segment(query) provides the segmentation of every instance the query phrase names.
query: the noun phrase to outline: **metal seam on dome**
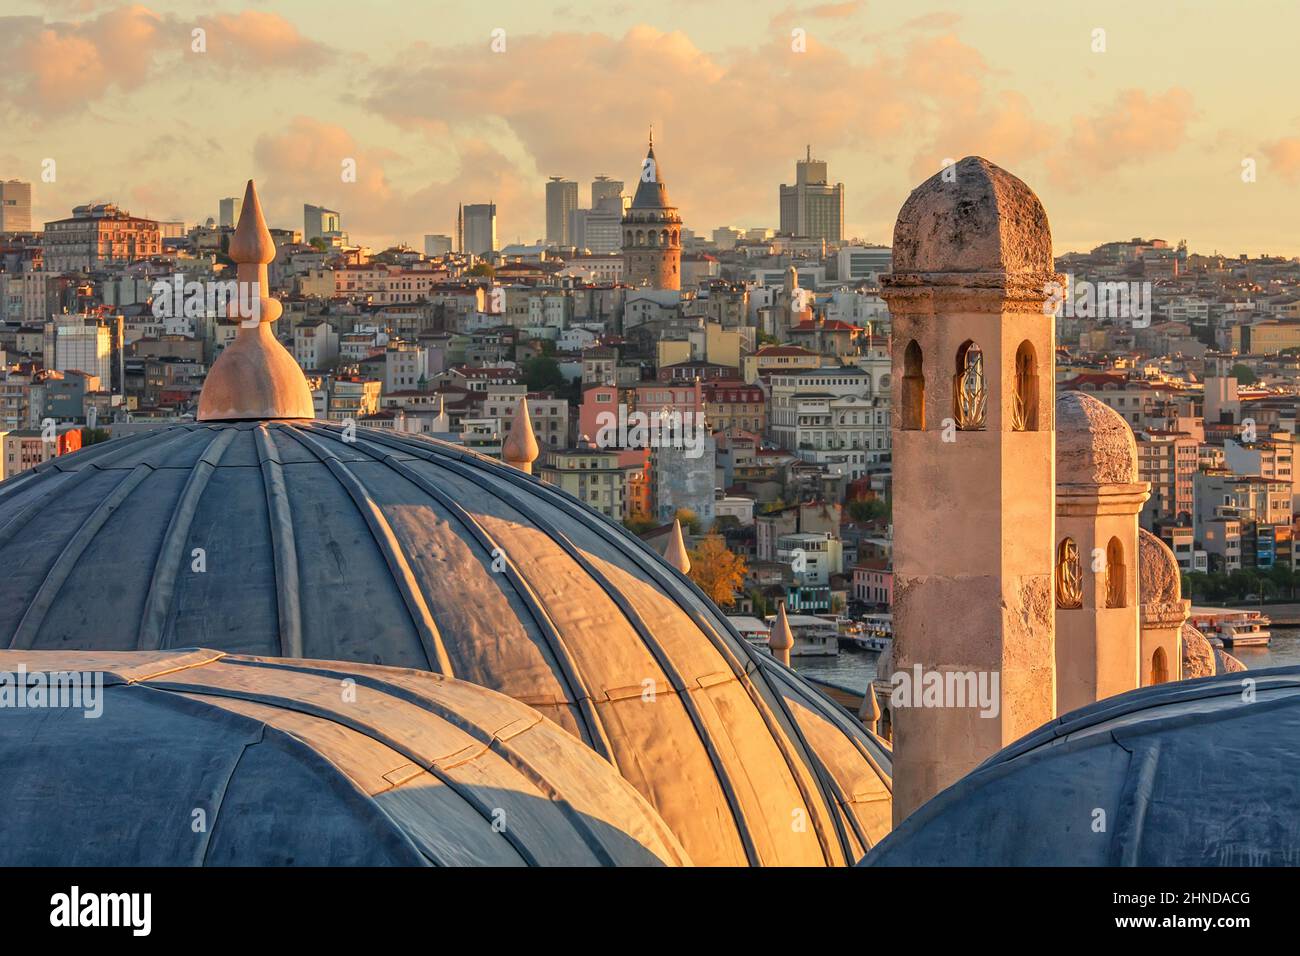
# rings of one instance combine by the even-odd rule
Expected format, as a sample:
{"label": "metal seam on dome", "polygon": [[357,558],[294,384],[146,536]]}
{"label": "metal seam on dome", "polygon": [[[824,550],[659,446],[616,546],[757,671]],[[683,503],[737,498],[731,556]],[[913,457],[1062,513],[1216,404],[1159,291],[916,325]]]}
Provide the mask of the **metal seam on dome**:
{"label": "metal seam on dome", "polygon": [[[812,750],[801,728],[783,709],[789,730],[775,726],[776,715],[771,710],[772,705],[761,699],[758,689],[749,679],[750,672],[739,666],[739,661],[730,653],[731,649],[719,643],[712,628],[708,626],[696,608],[688,608],[678,605],[706,636],[714,647],[731,665],[738,682],[746,689],[747,695],[764,721],[786,763],[787,768],[806,805],[812,806],[817,802],[812,800],[796,762],[786,748],[787,743],[803,748],[807,761],[811,760]],[[552,496],[571,506],[572,511],[582,504],[564,492],[535,479],[527,480],[527,476],[513,474],[513,469],[505,469],[493,460],[494,469],[484,469],[490,474],[497,474],[533,492],[539,497]],[[836,827],[838,816],[833,795],[826,792],[814,773],[813,783],[817,783],[823,811],[831,824]],[[820,829],[825,822],[814,813],[814,823],[825,861],[834,862],[835,855],[830,852],[826,834]],[[643,559],[635,561],[645,570],[653,574],[661,570],[645,542],[635,539],[652,561]],[[694,583],[680,573],[676,572],[690,587],[691,593],[703,600],[703,594]],[[620,534],[611,527],[605,536],[606,540],[616,544],[620,543]],[[841,839],[840,851],[846,860],[850,855],[848,843]],[[623,548],[623,552],[630,557],[641,558],[630,548]],[[602,523],[592,522],[591,528],[602,528]],[[733,635],[735,640],[744,641],[737,635]],[[582,514],[591,513],[583,507]]]}
{"label": "metal seam on dome", "polygon": [[282,422],[277,426],[317,456],[349,495],[365,520],[377,547],[383,556],[405,605],[423,648],[430,669],[449,676],[455,676],[439,630],[401,547],[381,510],[362,484],[332,450],[321,447],[318,439],[301,428]]}
{"label": "metal seam on dome", "polygon": [[112,491],[107,494],[85,518],[66,544],[43,579],[40,587],[25,612],[9,644],[10,649],[31,649],[41,626],[57,595],[83,553],[102,527],[126,498],[153,470],[149,465],[141,463],[119,481]]}
{"label": "metal seam on dome", "polygon": [[[381,690],[387,695],[404,701],[430,713],[473,738],[525,777],[551,800],[604,865],[616,865],[616,861],[593,827],[586,823],[583,815],[544,774],[497,733],[481,723],[473,722],[463,713],[454,710],[431,695],[420,694],[412,689],[369,673],[359,673],[328,668],[284,664],[275,661],[274,669],[321,676],[349,677],[359,685]],[[243,661],[228,661],[232,666],[268,666],[265,662]],[[540,725],[544,718],[538,717],[528,729]]]}
{"label": "metal seam on dome", "polygon": [[267,507],[275,578],[279,651],[284,656],[299,657],[304,655],[300,593],[300,583],[293,518],[278,449],[265,423],[259,423],[254,434]]}
{"label": "metal seam on dome", "polygon": [[[160,689],[166,689],[188,694],[245,700],[275,707],[282,710],[306,715],[341,726],[381,744],[435,777],[472,808],[490,825],[494,820],[493,809],[477,796],[474,785],[454,780],[434,762],[430,763],[376,726],[353,719],[338,711],[332,711],[308,701],[294,699],[244,688],[237,689],[201,684],[188,684],[166,681],[154,685]],[[504,837],[529,866],[540,866],[539,861],[508,827],[499,830],[490,826],[491,831]],[[313,755],[334,767],[351,783],[351,777],[328,757],[311,748],[307,748]],[[291,732],[267,723],[268,728],[301,743]],[[490,745],[483,748],[489,752]]]}
{"label": "metal seam on dome", "polygon": [[[15,533],[23,528],[35,515],[43,510],[45,504],[57,494],[63,494],[87,480],[92,476],[107,473],[92,463],[87,467],[63,472],[67,477],[60,481],[49,481],[50,487],[0,527],[0,547],[4,546]],[[128,449],[113,449],[114,456],[126,457],[123,453]],[[175,440],[170,439],[160,447]],[[0,488],[9,483],[2,482]],[[131,468],[139,467],[141,462]],[[177,434],[178,439],[184,432]]]}
{"label": "metal seam on dome", "polygon": [[[617,761],[605,727],[593,702],[594,698],[578,670],[575,660],[562,636],[534,591],[518,570],[507,549],[499,548],[494,538],[478,521],[449,496],[427,479],[390,454],[385,454],[380,460],[435,499],[466,529],[491,559],[498,553],[505,559],[505,574],[516,594],[527,608],[562,672],[570,696],[583,719],[589,739],[584,741],[618,769]],[[362,438],[356,444],[371,444]]]}
{"label": "metal seam on dome", "polygon": [[156,650],[162,648],[166,625],[174,606],[178,570],[183,558],[183,550],[201,497],[223,454],[235,437],[234,431],[221,431],[213,438],[191,470],[173,510],[154,563],[154,569],[141,618],[136,646],[138,650]]}
{"label": "metal seam on dome", "polygon": [[762,864],[746,819],[741,809],[735,786],[709,734],[705,732],[702,716],[686,684],[641,617],[621,593],[581,552],[562,532],[545,522],[526,504],[504,497],[498,489],[477,479],[472,471],[459,463],[443,466],[467,479],[528,519],[563,550],[605,591],[606,595],[619,609],[655,659],[664,674],[679,690],[678,696],[706,752],[728,804],[739,836],[751,865]]}
{"label": "metal seam on dome", "polygon": [[[804,775],[810,765],[812,749],[800,726],[782,710],[780,717],[764,695],[781,696],[768,682],[765,673],[749,652],[741,660],[704,617],[697,604],[706,600],[697,585],[674,570],[670,581],[687,585],[687,598],[695,597],[696,603],[677,605],[705,635],[715,649],[728,663],[767,727],[807,808],[820,807],[813,819],[824,860],[836,862],[823,826],[835,827],[838,814],[836,800],[813,772],[807,780]],[[662,579],[666,573],[655,555],[643,541],[629,537],[603,515],[592,512],[570,495],[533,477],[503,466],[497,460],[474,456],[486,464],[482,471],[500,478],[558,506],[567,506],[569,512],[592,517],[590,527],[655,578],[670,598],[675,591]],[[468,457],[436,440],[420,441],[375,433],[374,443],[400,450],[440,467],[462,473],[446,465],[445,461],[462,462]],[[732,628],[725,632],[744,649],[748,647]],[[849,845],[841,840],[839,856],[846,859],[851,855]],[[802,765],[793,757],[790,747],[801,751],[805,759]],[[861,753],[862,747],[852,734],[840,728]],[[884,779],[878,763],[872,760],[870,765]],[[751,678],[756,674],[763,677],[762,688]],[[321,422],[319,426],[332,433],[336,430]],[[814,799],[809,785],[815,788],[819,799]],[[495,496],[509,504],[509,500],[494,492]],[[481,486],[482,482],[471,477],[473,483]]]}

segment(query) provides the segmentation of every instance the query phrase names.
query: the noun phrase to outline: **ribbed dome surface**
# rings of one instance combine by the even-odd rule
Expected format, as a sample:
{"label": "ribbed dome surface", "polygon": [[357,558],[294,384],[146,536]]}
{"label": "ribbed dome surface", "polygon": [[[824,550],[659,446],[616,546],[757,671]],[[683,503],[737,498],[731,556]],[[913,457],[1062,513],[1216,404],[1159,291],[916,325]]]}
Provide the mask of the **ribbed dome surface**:
{"label": "ribbed dome surface", "polygon": [[696,864],[839,864],[856,860],[890,828],[889,751],[880,741],[799,678],[741,639],[694,585],[622,528],[548,484],[454,446],[361,428],[350,442],[341,427],[325,423],[278,421],[181,425],[105,443],[53,460],[0,487],[0,632],[14,649],[158,650],[202,646],[232,653],[363,662],[430,670],[497,690],[537,708],[607,758],[662,816]]}
{"label": "ribbed dome surface", "polygon": [[1158,684],[1109,698],[1063,716],[1005,748],[911,815],[867,856],[865,866],[1129,866],[1162,867],[1293,865],[1300,857],[1300,791],[1294,783],[1300,759],[1300,666],[1251,671],[1249,688],[1240,674]]}
{"label": "ribbed dome surface", "polygon": [[0,708],[0,866],[374,865],[669,865],[688,862],[678,842],[642,796],[591,751],[535,711],[492,690],[423,672],[363,665],[232,657],[204,649],[169,652],[0,652],[0,669],[32,687],[52,673],[75,673],[103,683],[93,707]]}

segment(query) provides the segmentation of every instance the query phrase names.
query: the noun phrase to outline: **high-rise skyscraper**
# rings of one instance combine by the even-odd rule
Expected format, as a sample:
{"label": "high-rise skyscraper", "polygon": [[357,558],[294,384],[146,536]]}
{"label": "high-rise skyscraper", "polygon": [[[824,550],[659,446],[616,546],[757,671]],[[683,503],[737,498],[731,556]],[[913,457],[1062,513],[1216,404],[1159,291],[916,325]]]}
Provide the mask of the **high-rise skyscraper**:
{"label": "high-rise skyscraper", "polygon": [[623,181],[613,180],[603,175],[598,175],[591,183],[591,209],[596,210],[602,208],[601,202],[606,199],[621,198],[624,187]]}
{"label": "high-rise skyscraper", "polygon": [[341,232],[341,216],[339,212],[322,207],[304,203],[304,241],[309,242],[314,238],[320,238],[328,234]]}
{"label": "high-rise skyscraper", "polygon": [[828,184],[827,162],[812,160],[810,145],[805,159],[796,163],[796,183],[792,185],[781,184],[780,189],[780,232],[789,235],[820,239],[837,243],[843,241],[843,221],[844,187],[842,183]]}
{"label": "high-rise skyscraper", "polygon": [[219,226],[232,228],[236,225],[242,206],[242,199],[237,197],[222,198],[219,203]]}
{"label": "high-rise skyscraper", "polygon": [[464,205],[463,210],[463,251],[476,255],[483,256],[498,250],[496,214],[496,208],[494,203]]}
{"label": "high-rise skyscraper", "polygon": [[630,286],[666,290],[681,290],[680,265],[681,256],[680,235],[682,221],[677,209],[670,202],[651,139],[633,200],[622,220],[623,236],[624,279]]}
{"label": "high-rise skyscraper", "polygon": [[449,254],[452,250],[452,237],[440,234],[425,234],[424,239],[424,256],[433,257]]}
{"label": "high-rise skyscraper", "polygon": [[554,176],[546,183],[546,242],[564,246],[573,245],[569,227],[571,214],[578,208],[578,182]]}
{"label": "high-rise skyscraper", "polygon": [[0,232],[28,232],[32,230],[31,209],[31,183],[17,180],[0,181]]}

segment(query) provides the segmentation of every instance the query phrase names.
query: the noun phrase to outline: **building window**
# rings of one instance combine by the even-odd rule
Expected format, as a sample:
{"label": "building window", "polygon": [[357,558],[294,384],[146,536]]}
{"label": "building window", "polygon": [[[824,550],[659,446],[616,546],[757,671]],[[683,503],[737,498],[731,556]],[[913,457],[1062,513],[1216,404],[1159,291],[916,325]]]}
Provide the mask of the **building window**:
{"label": "building window", "polygon": [[1082,607],[1082,571],[1078,548],[1073,539],[1066,536],[1058,546],[1055,573],[1056,606],[1061,609],[1078,609]]}
{"label": "building window", "polygon": [[1106,581],[1106,608],[1126,608],[1126,573],[1123,547],[1118,538],[1112,537],[1106,549],[1106,565],[1105,569]]}
{"label": "building window", "polygon": [[1014,431],[1038,431],[1038,382],[1035,350],[1027,339],[1019,347],[1016,354],[1015,367],[1016,373],[1013,400],[1013,419],[1012,426]]}
{"label": "building window", "polygon": [[956,358],[956,371],[953,381],[954,397],[953,401],[954,417],[960,430],[983,430],[985,426],[987,395],[982,356],[982,351],[978,345],[968,340],[959,348]]}
{"label": "building window", "polygon": [[925,426],[923,355],[918,342],[911,340],[905,350],[902,402],[902,428],[910,430],[924,430]]}

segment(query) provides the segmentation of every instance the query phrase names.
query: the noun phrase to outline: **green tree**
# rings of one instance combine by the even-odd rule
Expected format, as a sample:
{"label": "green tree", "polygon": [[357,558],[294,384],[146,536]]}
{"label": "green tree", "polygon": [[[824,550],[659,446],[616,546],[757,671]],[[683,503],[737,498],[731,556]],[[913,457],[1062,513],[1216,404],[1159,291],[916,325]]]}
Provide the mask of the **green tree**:
{"label": "green tree", "polygon": [[552,390],[562,387],[566,384],[564,377],[557,362],[548,356],[538,355],[526,360],[522,367],[527,388],[530,392]]}
{"label": "green tree", "polygon": [[848,508],[850,516],[856,521],[869,521],[887,517],[889,513],[889,506],[880,498],[855,500],[849,503]]}
{"label": "green tree", "polygon": [[1256,383],[1258,379],[1254,372],[1246,365],[1238,363],[1231,367],[1230,375],[1238,380],[1239,385],[1252,385]]}
{"label": "green tree", "polygon": [[495,268],[486,262],[478,262],[469,271],[469,275],[479,277],[495,278]]}

